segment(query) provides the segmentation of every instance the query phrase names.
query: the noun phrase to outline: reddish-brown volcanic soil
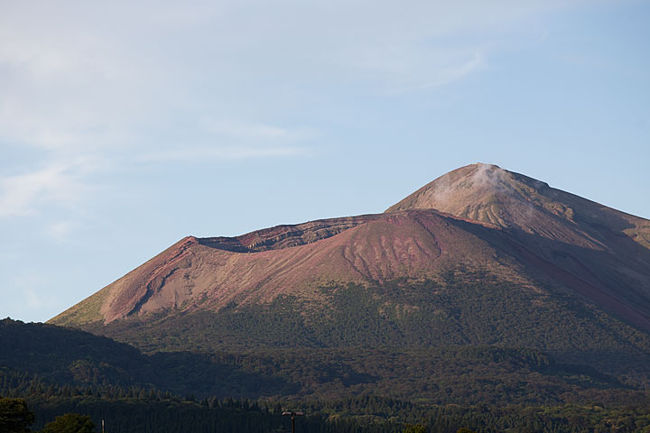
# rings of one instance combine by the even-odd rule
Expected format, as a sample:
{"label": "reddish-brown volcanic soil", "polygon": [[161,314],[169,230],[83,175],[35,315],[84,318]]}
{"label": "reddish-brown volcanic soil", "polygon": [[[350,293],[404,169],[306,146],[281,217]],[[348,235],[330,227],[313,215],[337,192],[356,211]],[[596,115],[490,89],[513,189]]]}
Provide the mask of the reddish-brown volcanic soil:
{"label": "reddish-brown volcanic soil", "polygon": [[427,185],[381,214],[320,220],[297,225],[273,227],[232,238],[185,238],[138,268],[52,320],[56,324],[78,325],[98,321],[108,323],[132,316],[145,318],[151,313],[194,311],[204,309],[216,311],[233,302],[239,305],[270,302],[280,294],[290,294],[307,301],[321,302],[321,287],[331,282],[380,284],[397,279],[435,278],[440,272],[460,264],[475,268],[487,269],[504,280],[538,288],[551,284],[577,294],[643,329],[650,330],[650,221],[629,215],[550,187],[545,183],[489,165],[475,164],[451,172]]}
{"label": "reddish-brown volcanic soil", "polygon": [[[101,309],[102,318],[106,323],[135,314],[144,314],[169,309],[191,310],[198,308],[217,310],[233,301],[242,304],[254,302],[268,302],[280,294],[290,294],[316,300],[318,296],[317,286],[330,282],[382,282],[400,277],[417,278],[434,275],[437,271],[454,264],[460,256],[466,263],[501,267],[503,272],[508,271],[505,267],[494,263],[494,250],[485,242],[454,224],[455,220],[432,211],[413,211],[363,217],[319,221],[298,226],[274,228],[228,241],[187,237],[156,257],[104,289],[106,293]],[[268,249],[252,252],[232,252],[232,246],[237,241],[250,238],[267,240],[260,242]],[[309,240],[322,233],[339,233],[311,242],[298,242],[298,236],[287,246],[281,243],[288,238],[277,233],[299,233]],[[331,231],[324,228],[326,224],[331,224]],[[350,226],[341,232],[340,226]],[[282,241],[273,243],[274,238]]]}

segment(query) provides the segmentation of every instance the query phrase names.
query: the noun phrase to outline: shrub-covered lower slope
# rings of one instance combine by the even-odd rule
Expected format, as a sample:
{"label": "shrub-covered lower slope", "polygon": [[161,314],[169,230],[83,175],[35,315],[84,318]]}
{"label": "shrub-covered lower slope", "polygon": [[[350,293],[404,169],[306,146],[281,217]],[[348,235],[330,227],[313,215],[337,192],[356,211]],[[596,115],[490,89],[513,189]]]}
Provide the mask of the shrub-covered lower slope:
{"label": "shrub-covered lower slope", "polygon": [[[463,426],[478,432],[592,432],[596,431],[645,432],[650,424],[648,393],[588,366],[560,362],[539,350],[467,345],[395,347],[269,347],[253,351],[204,353],[172,352],[147,355],[128,345],[79,331],[40,324],[26,324],[5,319],[0,324],[0,396],[27,398],[36,415],[35,429],[63,413],[74,412],[92,416],[96,426],[104,419],[109,433],[151,432],[162,433],[183,431],[256,433],[264,431],[287,431],[289,421],[280,415],[282,408],[303,409],[308,416],[298,420],[298,431],[329,433],[397,433],[403,431],[406,423],[422,423],[429,433],[454,433]],[[232,400],[227,397],[264,399],[257,403]]]}
{"label": "shrub-covered lower slope", "polygon": [[650,374],[650,336],[574,296],[550,289],[543,291],[501,280],[488,271],[459,268],[442,274],[440,280],[396,281],[373,287],[355,285],[322,287],[323,304],[314,305],[290,296],[280,296],[270,304],[242,306],[233,305],[217,313],[201,312],[162,317],[158,320],[115,322],[107,326],[99,325],[88,329],[132,344],[147,352],[164,351],[235,352],[263,352],[268,349],[287,348],[342,348],[384,349],[391,351],[415,350],[459,346],[489,346],[527,348],[548,353],[563,363],[586,364],[636,385],[647,385]]}
{"label": "shrub-covered lower slope", "polygon": [[255,396],[270,394],[285,394],[295,392],[297,387],[280,379],[252,372],[246,372],[230,361],[221,362],[204,354],[181,352],[144,355],[137,349],[131,346],[81,331],[37,323],[26,323],[5,319],[0,322],[0,388],[6,392],[22,392],[34,387],[46,388],[50,385],[88,386],[95,387],[118,386],[124,387],[135,386],[147,389],[160,389],[184,394],[189,393],[208,394],[223,397],[236,395]]}
{"label": "shrub-covered lower slope", "polygon": [[[301,409],[305,415],[296,418],[296,431],[316,433],[395,433],[404,432],[455,433],[468,430],[480,433],[512,432],[559,433],[583,433],[605,432],[628,433],[650,431],[650,414],[647,409],[648,402],[640,401],[631,406],[604,407],[600,405],[522,406],[455,405],[433,405],[373,397],[350,398],[342,400],[301,402],[232,400],[181,398],[168,394],[152,393],[139,393],[135,390],[116,390],[110,395],[101,395],[75,390],[66,393],[28,394],[23,396],[37,416],[33,428],[38,429],[49,420],[66,413],[76,413],[88,416],[99,426],[103,419],[107,431],[114,433],[173,433],[191,431],[196,433],[231,432],[243,433],[282,432],[289,430],[289,418],[282,415],[283,409]],[[8,406],[2,402],[22,401],[0,397],[0,418],[7,413]]]}
{"label": "shrub-covered lower slope", "polygon": [[447,345],[373,348],[368,346],[324,347],[269,347],[243,351],[214,351],[210,353],[164,352],[145,355],[132,347],[80,331],[39,324],[27,324],[5,320],[0,323],[0,391],[18,394],[34,389],[45,391],[52,385],[80,386],[98,390],[113,386],[130,387],[216,397],[343,398],[352,395],[374,395],[436,403],[478,404],[485,403],[555,404],[569,402],[632,402],[644,396],[642,385],[598,370],[590,366],[559,361],[539,350],[482,346]]}
{"label": "shrub-covered lower slope", "polygon": [[[571,295],[649,334],[650,326],[650,221],[621,212],[551,187],[543,182],[484,163],[461,168],[441,177],[405,199],[385,213],[313,221],[301,224],[268,228],[235,237],[197,238],[188,236],[95,294],[51,319],[52,324],[76,327],[98,326],[137,319],[146,322],[155,321],[156,317],[208,312],[217,313],[225,309],[265,305],[283,296],[291,296],[314,307],[312,316],[322,316],[332,305],[328,295],[316,290],[331,280],[342,286],[351,283],[369,287],[384,286],[390,281],[440,280],[455,267],[464,266],[471,271],[482,268],[502,281],[538,295],[535,301],[544,311],[550,295]],[[477,330],[461,329],[465,334],[490,332],[491,322],[484,322]],[[490,310],[492,302],[509,302],[498,298],[474,306]],[[405,315],[417,308],[407,305]]]}

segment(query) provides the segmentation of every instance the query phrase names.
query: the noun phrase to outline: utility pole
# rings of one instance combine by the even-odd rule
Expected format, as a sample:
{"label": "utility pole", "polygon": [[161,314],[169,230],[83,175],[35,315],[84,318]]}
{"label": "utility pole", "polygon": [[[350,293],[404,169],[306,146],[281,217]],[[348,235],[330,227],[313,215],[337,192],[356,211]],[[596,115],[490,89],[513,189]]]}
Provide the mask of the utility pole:
{"label": "utility pole", "polygon": [[281,414],[284,416],[291,416],[292,432],[293,433],[295,433],[295,417],[298,416],[303,416],[304,414],[303,412],[299,411],[285,411]]}

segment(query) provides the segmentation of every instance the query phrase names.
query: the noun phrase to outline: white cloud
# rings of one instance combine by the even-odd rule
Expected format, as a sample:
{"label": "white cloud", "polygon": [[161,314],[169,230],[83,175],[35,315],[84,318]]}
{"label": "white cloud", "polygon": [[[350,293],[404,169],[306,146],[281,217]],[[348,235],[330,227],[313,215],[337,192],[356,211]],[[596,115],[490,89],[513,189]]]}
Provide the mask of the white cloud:
{"label": "white cloud", "polygon": [[68,205],[78,202],[90,188],[84,182],[84,177],[87,172],[93,170],[94,164],[86,158],[79,158],[73,161],[52,163],[42,168],[29,172],[0,178],[0,216],[21,216],[33,213],[44,204],[53,202],[59,205]]}
{"label": "white cloud", "polygon": [[236,120],[226,119],[216,119],[208,117],[203,117],[199,123],[203,130],[209,134],[230,139],[250,141],[250,140],[269,141],[279,140],[286,141],[293,141],[310,138],[314,135],[314,131],[305,128],[295,129],[290,129],[268,124],[244,122]]}
{"label": "white cloud", "polygon": [[[255,0],[240,2],[112,2],[103,4],[70,2],[14,2],[3,5],[0,28],[0,146],[15,146],[49,152],[32,161],[32,170],[0,178],[0,216],[17,216],[35,212],[45,203],[71,204],[79,201],[88,189],[89,179],[99,167],[74,161],[79,155],[105,161],[165,162],[300,156],[309,154],[307,143],[315,134],[310,128],[277,126],[296,124],[305,105],[321,99],[332,89],[355,89],[362,86],[378,94],[427,91],[462,79],[482,68],[494,48],[487,40],[533,15],[564,6],[566,2],[421,2],[355,1],[303,2],[288,0],[271,3]],[[15,173],[11,160],[0,161],[0,173]],[[342,100],[355,97],[344,93]]]}
{"label": "white cloud", "polygon": [[197,162],[210,161],[307,156],[310,152],[304,143],[318,134],[311,128],[287,128],[274,125],[229,119],[218,119],[204,116],[197,121],[196,130],[191,136],[197,140],[198,144],[186,144],[190,139],[159,148],[154,151],[145,151],[137,154],[130,159],[134,162],[156,163],[169,162]]}
{"label": "white cloud", "polygon": [[[199,118],[207,111],[221,132],[262,139],[283,137],[284,130],[263,126],[275,113],[277,101],[289,93],[284,90],[299,87],[301,92],[316,92],[319,84],[330,87],[345,83],[369,83],[382,93],[387,89],[427,89],[451,83],[479,69],[487,54],[483,36],[566,2],[409,2],[365,1],[301,2],[290,0],[271,3],[253,0],[241,2],[150,2],[138,3],[117,1],[102,5],[73,2],[17,2],[3,6],[0,29],[0,141],[63,151],[147,146],[147,135],[155,128],[175,122],[180,117]],[[245,119],[242,129],[228,119]],[[248,124],[248,119],[263,119],[258,126]],[[456,45],[447,43],[451,36],[460,36]],[[300,110],[299,102],[293,102],[293,110]]]}
{"label": "white cloud", "polygon": [[308,153],[306,149],[302,147],[295,147],[287,146],[281,147],[273,146],[269,147],[223,146],[216,147],[194,147],[178,148],[143,154],[135,158],[136,162],[152,163],[173,162],[197,162],[221,160],[230,160],[277,157],[303,156]]}
{"label": "white cloud", "polygon": [[47,227],[47,235],[52,239],[59,243],[64,242],[68,240],[70,235],[73,231],[76,225],[73,221],[58,221],[51,224]]}
{"label": "white cloud", "polygon": [[438,75],[422,85],[421,88],[433,88],[452,83],[463,78],[484,66],[485,62],[484,56],[481,52],[476,52],[463,63],[447,67],[440,70]]}

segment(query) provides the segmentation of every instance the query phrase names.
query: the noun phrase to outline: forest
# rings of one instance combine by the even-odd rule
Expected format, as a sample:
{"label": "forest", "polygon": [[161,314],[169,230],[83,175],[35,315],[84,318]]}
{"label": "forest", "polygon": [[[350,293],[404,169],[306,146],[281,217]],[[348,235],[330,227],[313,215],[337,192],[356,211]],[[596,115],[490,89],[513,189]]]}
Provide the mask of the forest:
{"label": "forest", "polygon": [[[579,371],[565,372],[576,380],[593,382],[582,395],[554,397],[549,387],[547,398],[542,397],[543,386],[531,379],[515,385],[522,390],[519,396],[509,394],[512,390],[501,388],[502,395],[490,396],[493,385],[480,392],[477,387],[487,371],[477,369],[474,376],[465,374],[477,365],[476,359],[487,365],[503,360],[541,370],[567,369],[540,353],[490,348],[468,348],[442,358],[439,365],[460,365],[443,390],[446,395],[456,396],[458,403],[419,398],[403,399],[380,396],[389,388],[364,388],[354,397],[340,398],[337,393],[317,392],[309,396],[260,396],[259,376],[225,375],[218,380],[225,388],[219,397],[185,388],[182,394],[164,389],[177,386],[178,382],[166,382],[162,376],[157,382],[146,382],[165,371],[154,371],[137,382],[135,374],[164,363],[174,373],[188,374],[197,364],[184,364],[192,358],[176,355],[169,359],[143,355],[126,345],[77,331],[62,330],[79,334],[77,338],[99,339],[112,350],[112,365],[97,363],[91,358],[84,361],[71,360],[80,353],[64,351],[65,360],[54,351],[47,353],[34,352],[34,345],[25,344],[33,350],[11,358],[4,349],[0,374],[0,421],[1,431],[22,433],[28,430],[10,430],[3,422],[11,417],[11,408],[26,406],[33,416],[26,427],[35,432],[64,433],[51,424],[68,414],[88,417],[97,433],[103,419],[106,433],[254,432],[290,432],[289,420],[281,415],[284,410],[302,410],[306,416],[297,418],[296,433],[380,433],[533,432],[650,432],[650,400],[647,392],[617,384],[615,379],[592,372],[593,378]],[[303,362],[313,370],[297,373],[314,381],[332,380],[318,374],[330,375],[340,382],[346,371],[335,369],[324,374],[306,358]],[[229,355],[236,361],[226,365],[245,366],[254,359]],[[349,392],[361,379],[348,376],[348,384],[338,384]],[[516,380],[503,370],[504,377],[491,379],[498,385]],[[416,382],[403,384],[400,393],[408,394],[408,386],[418,386]],[[150,361],[136,370],[132,363]],[[29,357],[43,361],[35,368]],[[283,383],[270,389],[286,390]],[[14,359],[13,367],[6,366],[8,358]],[[281,375],[282,363],[277,363],[277,373]],[[11,326],[30,327],[14,321]],[[324,359],[325,364],[335,365],[332,360]],[[475,361],[463,365],[462,359]],[[69,336],[76,345],[82,342]],[[245,392],[259,397],[244,397]],[[73,433],[90,433],[78,429]],[[272,369],[266,361],[264,369]],[[67,374],[62,367],[67,362]]]}
{"label": "forest", "polygon": [[[305,413],[305,417],[297,417],[296,432],[325,433],[407,433],[455,433],[461,431],[486,432],[650,432],[650,422],[647,401],[633,406],[619,407],[583,406],[573,405],[549,406],[431,405],[375,397],[355,398],[332,401],[284,401],[262,400],[257,401],[209,398],[196,399],[189,396],[184,398],[151,390],[113,387],[107,390],[51,387],[45,390],[34,389],[31,393],[23,393],[21,398],[0,398],[0,427],[4,426],[3,433],[21,433],[28,430],[9,430],[5,420],[12,418],[11,407],[16,407],[15,402],[23,402],[35,416],[27,421],[33,431],[40,431],[54,420],[66,414],[77,414],[89,417],[96,428],[103,421],[107,433],[165,433],[186,432],[209,433],[215,432],[240,433],[290,432],[290,421],[281,413],[286,409],[299,409]],[[56,433],[58,430],[42,431],[46,433]]]}
{"label": "forest", "polygon": [[[396,281],[373,289],[352,285],[343,290],[328,289],[331,308],[321,316],[296,316],[294,312],[306,307],[289,297],[280,297],[270,305],[227,309],[217,315],[206,313],[142,322],[129,322],[90,331],[109,334],[102,336],[76,329],[4,319],[0,323],[0,397],[14,401],[8,407],[26,406],[34,416],[30,431],[52,433],[58,418],[70,413],[88,417],[97,433],[103,419],[106,433],[167,432],[288,432],[291,424],[281,411],[296,409],[306,413],[296,421],[297,432],[329,433],[546,432],[650,432],[650,395],[647,388],[650,365],[650,342],[647,335],[570,297],[539,299],[512,290],[483,273],[481,287],[469,283],[464,272],[444,274],[443,281],[422,281],[419,288]],[[528,313],[527,328],[513,329],[507,326]],[[406,306],[418,304],[426,307],[404,313]],[[531,302],[542,303],[543,308],[527,309]],[[349,320],[353,310],[359,320]]]}

